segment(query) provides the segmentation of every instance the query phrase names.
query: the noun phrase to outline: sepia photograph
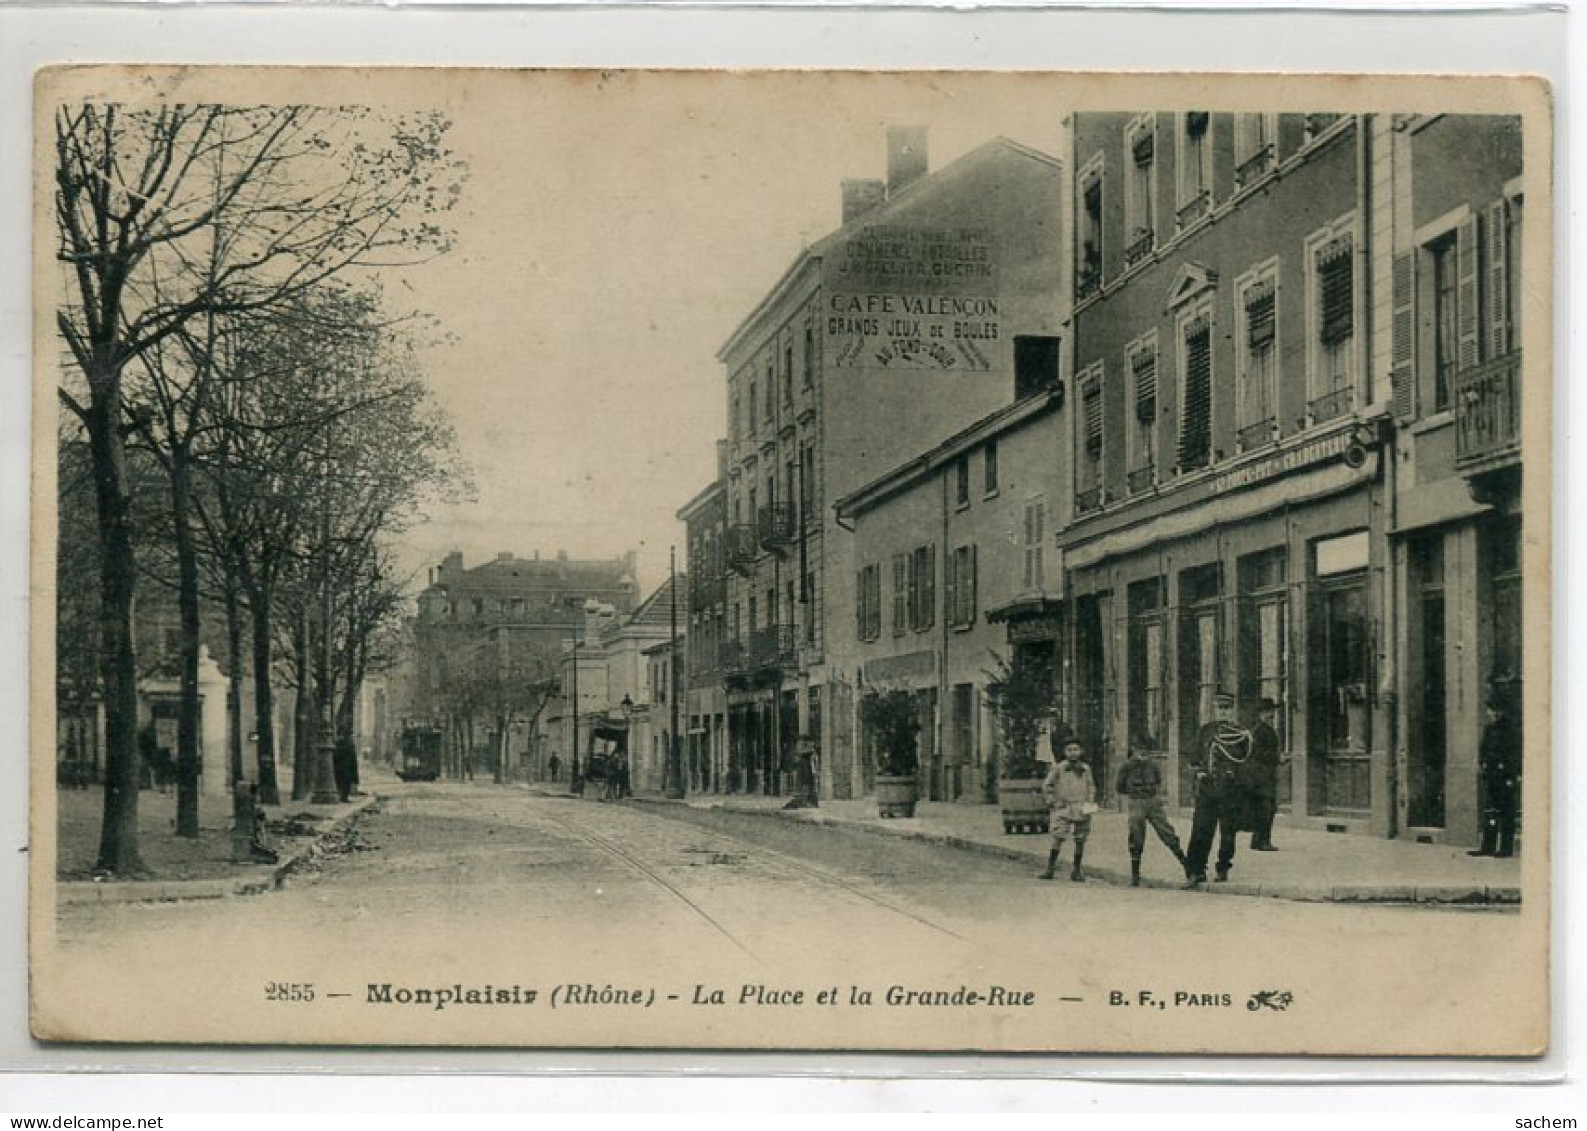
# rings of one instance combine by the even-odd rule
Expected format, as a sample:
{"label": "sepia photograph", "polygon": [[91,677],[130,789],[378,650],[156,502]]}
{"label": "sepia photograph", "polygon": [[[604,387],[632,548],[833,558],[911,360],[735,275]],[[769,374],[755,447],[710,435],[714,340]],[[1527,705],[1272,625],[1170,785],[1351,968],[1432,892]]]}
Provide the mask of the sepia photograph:
{"label": "sepia photograph", "polygon": [[1020,72],[525,70],[78,66],[42,70],[34,81],[30,1029],[40,1042],[470,1048],[1539,1057],[1550,1039],[1550,438],[1554,144],[1549,86],[1537,79]]}

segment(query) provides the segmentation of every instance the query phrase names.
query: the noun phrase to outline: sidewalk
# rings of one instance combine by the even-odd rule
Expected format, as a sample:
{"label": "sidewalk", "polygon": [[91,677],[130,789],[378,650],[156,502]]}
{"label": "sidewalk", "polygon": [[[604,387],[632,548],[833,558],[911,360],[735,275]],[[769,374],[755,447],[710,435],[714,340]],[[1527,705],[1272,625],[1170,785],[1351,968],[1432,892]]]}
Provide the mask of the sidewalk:
{"label": "sidewalk", "polygon": [[[1206,883],[1207,892],[1307,901],[1485,905],[1517,905],[1521,898],[1520,859],[1472,858],[1461,848],[1278,826],[1273,835],[1280,852],[1252,852],[1248,833],[1241,833],[1229,883]],[[637,801],[736,811],[815,824],[841,825],[882,835],[905,836],[1030,861],[1033,878],[1045,863],[1051,843],[1050,835],[1004,835],[997,806],[920,802],[913,819],[879,819],[873,799],[823,801],[818,809],[784,810],[787,798],[750,795],[693,795],[681,802],[650,796]],[[1126,816],[1106,808],[1094,817],[1084,865],[1089,880],[1129,885]],[[1184,878],[1167,850],[1148,829],[1142,886],[1179,888]],[[1173,820],[1183,844],[1189,840],[1190,821],[1184,816]],[[1066,876],[1073,845],[1067,845],[1061,874]]]}
{"label": "sidewalk", "polygon": [[147,878],[92,879],[99,842],[103,802],[102,788],[58,792],[57,827],[57,903],[61,905],[101,902],[131,902],[218,898],[259,893],[281,885],[288,874],[332,845],[354,816],[377,803],[376,786],[397,780],[381,767],[360,766],[363,793],[344,804],[316,805],[284,798],[281,805],[266,808],[268,841],[281,857],[274,863],[234,863],[231,859],[231,807],[210,802],[200,810],[200,836],[195,839],[175,836],[176,791],[144,790],[139,795],[139,849],[148,873]]}

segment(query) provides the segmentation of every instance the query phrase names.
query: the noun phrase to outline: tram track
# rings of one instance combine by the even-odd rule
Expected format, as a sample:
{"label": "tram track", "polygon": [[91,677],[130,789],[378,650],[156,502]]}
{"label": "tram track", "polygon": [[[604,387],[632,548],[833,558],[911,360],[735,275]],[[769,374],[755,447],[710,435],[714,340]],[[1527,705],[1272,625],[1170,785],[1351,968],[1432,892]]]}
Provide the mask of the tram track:
{"label": "tram track", "polygon": [[[748,838],[688,821],[673,820],[666,814],[627,805],[612,807],[610,811],[665,820],[671,825],[686,827],[697,835],[733,848],[747,857],[754,858],[882,910],[909,920],[917,925],[967,944],[972,940],[942,924],[915,912],[825,869],[814,866],[792,855]],[[559,814],[553,817],[560,826],[619,859],[631,869],[661,887],[699,916],[746,954],[758,958],[750,949],[676,885],[658,873],[657,869],[627,849],[585,826],[583,822],[571,820]]]}

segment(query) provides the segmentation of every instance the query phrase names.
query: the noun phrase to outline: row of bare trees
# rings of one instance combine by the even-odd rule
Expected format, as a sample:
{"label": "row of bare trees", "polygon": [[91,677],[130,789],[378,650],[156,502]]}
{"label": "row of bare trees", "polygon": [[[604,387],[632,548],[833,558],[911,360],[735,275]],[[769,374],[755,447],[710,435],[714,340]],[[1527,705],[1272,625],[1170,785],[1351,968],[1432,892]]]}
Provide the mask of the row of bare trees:
{"label": "row of bare trees", "polygon": [[[71,617],[94,661],[62,664],[62,685],[91,682],[105,709],[104,818],[97,867],[111,873],[138,873],[138,659],[134,612],[140,591],[164,588],[178,609],[177,832],[198,834],[200,648],[206,607],[224,616],[231,709],[228,757],[233,778],[245,779],[240,703],[246,656],[254,684],[257,782],[266,803],[279,801],[273,686],[283,669],[299,694],[294,793],[310,789],[312,743],[325,738],[320,714],[347,734],[362,679],[384,661],[404,582],[391,557],[391,541],[431,497],[460,485],[452,433],[431,399],[418,361],[422,323],[387,307],[379,280],[445,252],[449,238],[438,222],[458,197],[466,171],[444,146],[448,122],[434,114],[384,115],[357,108],[77,104],[56,109],[55,199],[62,292],[56,318],[62,341],[61,630]],[[69,584],[67,570],[88,566],[97,574],[91,595]],[[73,534],[92,534],[91,545],[70,545]]]}

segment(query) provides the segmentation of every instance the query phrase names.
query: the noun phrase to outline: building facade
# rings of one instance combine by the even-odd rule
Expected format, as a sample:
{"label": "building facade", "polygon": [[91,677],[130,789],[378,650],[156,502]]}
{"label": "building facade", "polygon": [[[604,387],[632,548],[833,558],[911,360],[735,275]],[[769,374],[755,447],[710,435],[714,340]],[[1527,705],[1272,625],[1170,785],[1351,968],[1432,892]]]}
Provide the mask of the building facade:
{"label": "building facade", "polygon": [[727,717],[722,662],[728,624],[727,569],[725,562],[726,517],[724,484],[726,441],[718,441],[719,475],[677,513],[685,525],[688,571],[688,643],[683,671],[688,789],[719,792],[727,787]]}
{"label": "building facade", "polygon": [[[854,631],[858,641],[860,697],[872,689],[903,687],[916,695],[920,711],[920,788],[928,801],[995,802],[1000,750],[997,731],[985,701],[987,679],[998,660],[1010,658],[1009,617],[1033,625],[1053,605],[1058,571],[1049,568],[1047,510],[1058,491],[1066,441],[1062,388],[1054,382],[979,421],[837,502],[837,521],[852,530],[852,556],[859,579]],[[873,785],[872,739],[862,724],[857,731],[864,789]],[[1016,634],[1012,646],[1034,649],[1057,677],[1051,641]]]}
{"label": "building facade", "polygon": [[862,661],[854,625],[857,594],[851,540],[837,525],[832,502],[1016,398],[1016,358],[1031,372],[1057,366],[1060,165],[1052,158],[1000,138],[929,174],[924,130],[889,130],[887,180],[843,183],[843,226],[804,252],[732,335],[718,356],[725,366],[729,431],[723,487],[726,626],[719,651],[727,718],[725,788],[779,793],[790,785],[794,746],[801,735],[815,741],[822,793],[845,798],[866,787],[866,772],[854,744],[855,691]]}
{"label": "building facade", "polygon": [[1491,628],[1476,648],[1451,647],[1447,633],[1517,584],[1517,432],[1510,430],[1519,362],[1508,334],[1481,320],[1513,273],[1511,216],[1519,224],[1519,123],[1495,118],[1195,112],[1079,113],[1072,119],[1072,445],[1070,509],[1056,536],[1065,574],[1061,648],[1070,721],[1112,768],[1133,748],[1162,759],[1172,801],[1192,804],[1194,741],[1216,688],[1278,704],[1281,809],[1292,823],[1393,836],[1408,829],[1410,809],[1463,841],[1475,836],[1475,688],[1517,649]]}

